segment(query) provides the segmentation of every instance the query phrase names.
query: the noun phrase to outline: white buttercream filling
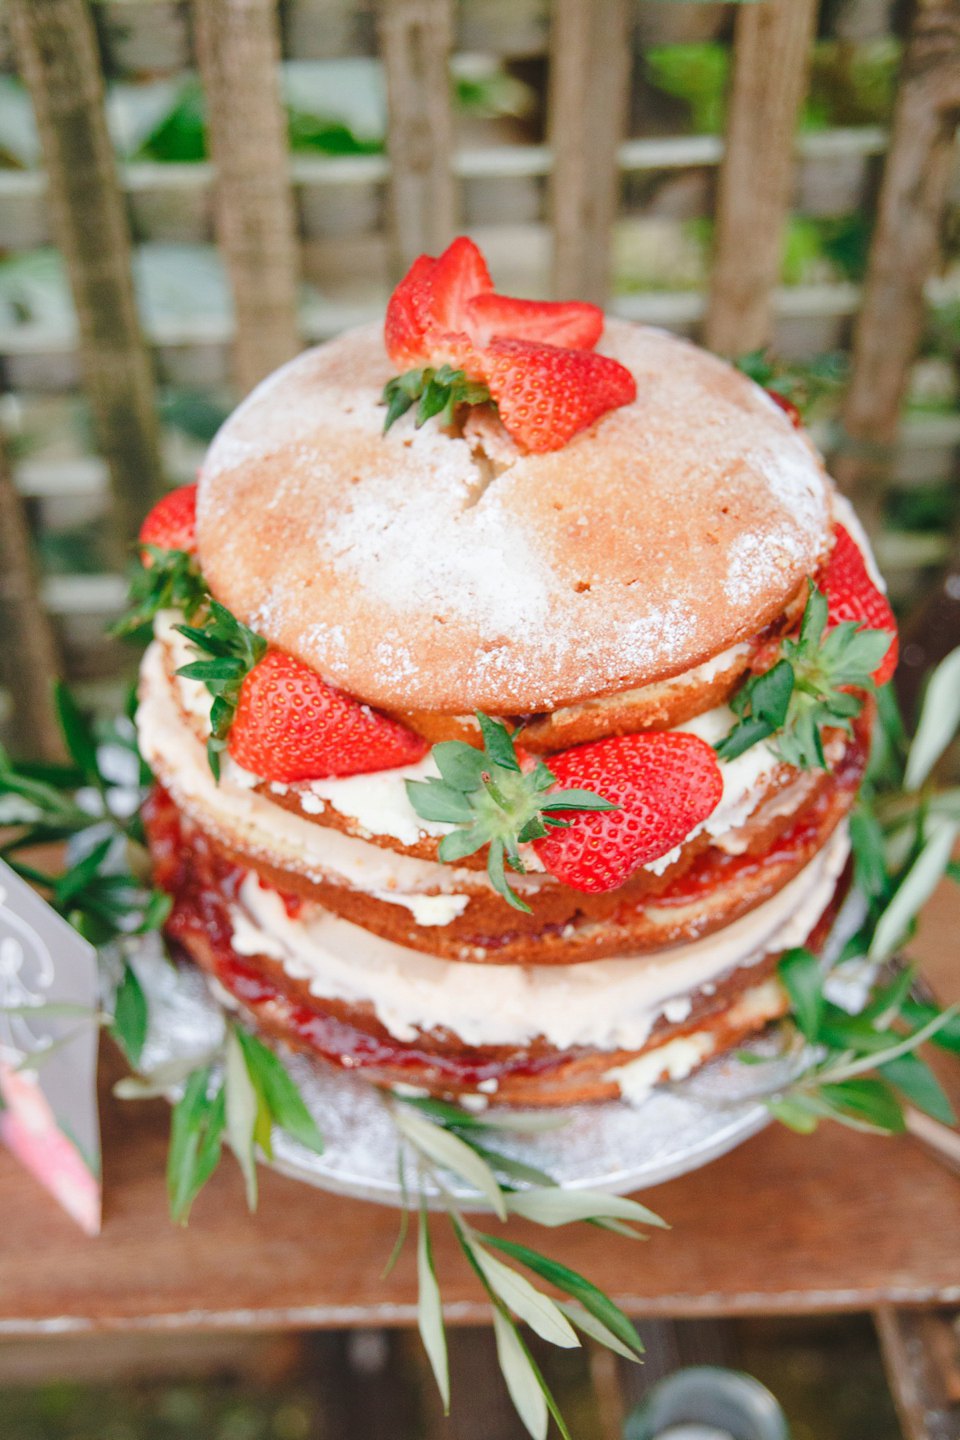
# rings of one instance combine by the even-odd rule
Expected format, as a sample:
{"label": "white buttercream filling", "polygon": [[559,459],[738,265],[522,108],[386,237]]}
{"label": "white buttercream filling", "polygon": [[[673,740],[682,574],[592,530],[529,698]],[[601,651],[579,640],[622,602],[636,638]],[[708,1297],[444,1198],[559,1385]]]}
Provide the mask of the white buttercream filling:
{"label": "white buttercream filling", "polygon": [[[173,647],[171,657],[177,666],[192,659],[187,640],[172,629],[176,612],[164,612],[160,642],[149,649],[143,663],[143,692],[138,719],[142,747],[151,747],[180,791],[187,791],[227,821],[241,817],[263,832],[261,843],[268,849],[272,835],[298,847],[305,861],[371,893],[436,889],[451,892],[450,867],[400,856],[323,826],[315,825],[251,792],[260,780],[226,757],[220,786],[214,785],[203,750],[193,730],[177,713],[163,663],[161,645]],[[411,846],[426,835],[439,836],[457,827],[421,820],[411,805],[403,782],[439,774],[431,755],[414,765],[361,775],[314,781],[298,791],[303,811],[319,815],[328,803],[341,815],[351,818],[366,836],[389,836]],[[769,745],[761,741],[733,760],[718,762],[723,781],[723,796],[709,817],[691,830],[682,843],[644,867],[659,876],[679,857],[681,846],[705,830],[716,842],[743,827],[781,763]],[[730,731],[736,718],[727,705],[720,705],[675,728],[695,735],[712,745]],[[483,872],[458,872],[471,876],[470,890],[486,889]],[[196,718],[201,703],[191,690],[189,715]],[[198,683],[176,679],[177,698],[184,703],[183,687]],[[526,857],[533,871],[542,869],[532,851]],[[285,794],[291,787],[274,784],[272,791]],[[525,877],[518,876],[515,883],[522,889]],[[404,903],[396,893],[385,897]],[[319,830],[326,839],[308,834]],[[205,690],[207,710],[211,698]]]}
{"label": "white buttercream filling", "polygon": [[[382,893],[400,901],[400,895],[429,895],[434,892],[459,898],[465,907],[469,894],[490,888],[486,874],[412,858],[316,824],[277,805],[234,778],[228,765],[218,785],[213,779],[202,743],[180,714],[166,676],[161,648],[155,644],[148,649],[141,668],[141,699],[136,718],[141,751],[148,764],[158,772],[180,806],[206,827],[219,827],[226,838],[236,837],[254,854],[292,865],[314,881],[328,880],[370,893]],[[522,887],[526,878],[518,876],[515,883]]]}
{"label": "white buttercream filling", "polygon": [[557,966],[488,965],[446,961],[405,948],[319,909],[305,918],[291,919],[276,891],[263,887],[252,872],[243,882],[233,917],[235,950],[244,955],[263,954],[279,961],[291,977],[306,981],[312,994],[324,999],[371,1004],[379,1021],[398,1040],[410,1043],[421,1032],[449,1029],[469,1045],[524,1045],[540,1035],[560,1050],[581,1044],[603,1050],[638,1049],[645,1043],[659,1014],[680,1016],[685,1000],[735,967],[756,965],[767,955],[803,943],[828,904],[850,849],[846,828],[841,826],[821,852],[785,887],[765,903],[712,936],[659,953]]}
{"label": "white buttercream filling", "polygon": [[695,1032],[690,1035],[677,1037],[622,1066],[614,1067],[603,1075],[604,1080],[615,1080],[618,1084],[623,1098],[635,1104],[641,1103],[660,1080],[667,1079],[675,1081],[685,1078],[714,1052],[715,1044],[711,1032]]}

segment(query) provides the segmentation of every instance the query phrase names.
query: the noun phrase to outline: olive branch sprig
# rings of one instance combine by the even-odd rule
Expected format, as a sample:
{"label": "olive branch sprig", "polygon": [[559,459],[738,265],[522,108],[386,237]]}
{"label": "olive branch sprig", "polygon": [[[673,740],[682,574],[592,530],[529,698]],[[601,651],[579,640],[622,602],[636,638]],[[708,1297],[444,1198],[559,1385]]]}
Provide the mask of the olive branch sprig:
{"label": "olive branch sprig", "polygon": [[[638,1239],[647,1238],[628,1222],[664,1227],[662,1219],[634,1200],[590,1190],[564,1190],[549,1175],[499,1152],[488,1138],[490,1131],[536,1132],[566,1123],[550,1113],[497,1111],[476,1115],[444,1102],[393,1097],[386,1101],[401,1142],[397,1168],[404,1174],[402,1150],[408,1147],[416,1157],[418,1181],[418,1326],[444,1405],[449,1410],[449,1378],[440,1289],[435,1271],[424,1180],[429,1180],[448,1217],[460,1249],[490,1299],[499,1365],[516,1410],[534,1440],[545,1440],[550,1415],[566,1440],[570,1436],[555,1400],[518,1327],[520,1321],[549,1342],[566,1349],[580,1345],[577,1330],[634,1362],[644,1351],[634,1326],[609,1297],[577,1272],[531,1248],[499,1235],[481,1232],[468,1222],[444,1175],[455,1175],[476,1190],[501,1222],[514,1213],[548,1228],[582,1220]],[[490,1251],[499,1251],[567,1296],[565,1300],[554,1300]],[[404,1188],[404,1208],[398,1242],[387,1266],[395,1261],[406,1235],[409,1199]]]}
{"label": "olive branch sprig", "polygon": [[[918,992],[914,968],[896,963],[897,953],[915,932],[918,914],[944,875],[960,883],[960,866],[950,858],[960,830],[960,788],[935,789],[930,776],[960,725],[960,647],[931,674],[913,741],[909,741],[890,685],[877,690],[879,720],[865,780],[850,820],[854,879],[863,919],[840,953],[832,977],[808,949],[792,949],[780,960],[779,975],[789,997],[795,1049],[812,1046],[813,1062],[786,1087],[768,1096],[765,1102],[777,1119],[806,1133],[827,1117],[857,1129],[896,1133],[908,1126],[910,1105],[944,1125],[956,1125],[954,1110],[933,1072],[917,1052],[925,1042],[960,1055],[960,1006],[941,1010]],[[863,1006],[853,1014],[831,998],[838,974],[864,967],[894,969],[894,974],[871,984]]]}
{"label": "olive branch sprig", "polygon": [[[136,702],[131,694],[126,713],[108,725],[96,725],[84,714],[64,684],[57,683],[53,698],[70,763],[14,762],[0,746],[0,857],[22,878],[33,884],[56,910],[97,948],[105,988],[112,991],[111,1014],[103,1017],[133,1065],[139,1061],[147,1029],[147,1001],[130,958],[136,937],[161,928],[170,910],[170,897],[150,883],[150,858],[145,846],[139,808],[151,776],[138,754],[131,716]],[[68,863],[57,874],[40,869],[23,856],[39,846],[65,843]]]}

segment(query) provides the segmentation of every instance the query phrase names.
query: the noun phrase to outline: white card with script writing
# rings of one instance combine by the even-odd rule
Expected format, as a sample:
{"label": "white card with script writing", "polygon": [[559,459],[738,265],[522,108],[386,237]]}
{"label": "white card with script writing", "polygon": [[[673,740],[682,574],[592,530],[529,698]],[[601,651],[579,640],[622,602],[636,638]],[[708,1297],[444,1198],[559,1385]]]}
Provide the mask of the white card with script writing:
{"label": "white card with script writing", "polygon": [[101,1214],[100,1143],[96,1087],[99,998],[96,954],[93,948],[7,865],[0,861],[0,1100],[0,1139],[89,1235],[99,1233]]}

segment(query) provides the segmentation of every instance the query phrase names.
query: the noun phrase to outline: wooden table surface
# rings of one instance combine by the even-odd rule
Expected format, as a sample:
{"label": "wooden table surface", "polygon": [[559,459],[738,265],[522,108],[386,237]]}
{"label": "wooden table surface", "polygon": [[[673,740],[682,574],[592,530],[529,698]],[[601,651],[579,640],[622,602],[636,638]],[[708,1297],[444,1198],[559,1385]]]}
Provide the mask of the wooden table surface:
{"label": "wooden table surface", "polygon": [[[133,1104],[115,1101],[106,1085],[102,1104],[105,1196],[103,1233],[88,1240],[4,1151],[0,1155],[0,1336],[95,1330],[409,1324],[415,1320],[415,1254],[411,1239],[389,1278],[379,1278],[396,1236],[397,1211],[326,1194],[262,1169],[259,1213],[247,1214],[238,1168],[229,1155],[197,1202],[188,1228],[173,1227],[167,1215],[163,1168],[170,1112],[162,1101]],[[515,1219],[507,1233],[563,1260],[603,1287],[631,1314],[683,1316],[802,1312],[960,1301],[960,1180],[910,1138],[866,1137],[827,1123],[812,1137],[798,1137],[775,1124],[707,1168],[642,1193],[643,1198],[674,1227],[640,1245],[584,1225],[549,1232]],[[942,887],[927,910],[917,948],[940,995],[960,995],[960,891]],[[433,1222],[436,1263],[450,1322],[477,1323],[490,1315],[475,1280],[455,1248],[448,1223],[439,1215]]]}

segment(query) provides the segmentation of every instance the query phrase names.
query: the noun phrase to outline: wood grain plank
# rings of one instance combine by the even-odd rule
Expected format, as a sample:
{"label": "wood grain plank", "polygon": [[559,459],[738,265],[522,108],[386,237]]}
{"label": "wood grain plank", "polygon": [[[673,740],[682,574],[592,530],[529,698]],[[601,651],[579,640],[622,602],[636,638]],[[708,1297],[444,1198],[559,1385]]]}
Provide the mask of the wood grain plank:
{"label": "wood grain plank", "polygon": [[946,1319],[933,1312],[914,1313],[884,1306],[875,1311],[874,1318],[885,1368],[905,1440],[957,1440],[960,1435],[960,1415],[946,1390],[937,1357],[945,1339],[949,1345],[951,1338]]}
{"label": "wood grain plank", "polygon": [[557,299],[577,298],[604,306],[609,297],[611,232],[620,193],[616,151],[623,135],[629,79],[628,8],[625,0],[554,0],[551,21],[549,132],[555,159],[550,188],[553,247],[552,289]]}
{"label": "wood grain plank", "polygon": [[275,0],[194,0],[193,13],[197,54],[208,104],[210,144],[216,168],[215,207],[217,238],[230,277],[237,322],[233,353],[234,382],[241,396],[302,348],[296,320],[297,244],[285,119],[278,90],[277,71],[280,53]]}
{"label": "wood grain plank", "polygon": [[779,281],[784,227],[791,199],[797,115],[806,87],[817,6],[816,0],[760,0],[737,7],[734,70],[727,125],[726,149],[719,173],[715,249],[705,330],[705,345],[718,353],[734,357],[765,346],[771,341],[773,324],[772,294]]}
{"label": "wood grain plank", "polygon": [[20,755],[57,762],[65,761],[66,753],[53,710],[52,686],[61,669],[58,649],[50,621],[41,603],[34,559],[22,501],[15,487],[6,447],[0,435],[0,614],[3,618],[3,644],[0,648],[0,669],[12,698],[12,740]]}
{"label": "wood grain plank", "polygon": [[132,278],[130,232],[104,109],[104,93],[97,42],[89,7],[84,0],[10,0],[5,11],[20,72],[29,90],[41,140],[53,233],[65,260],[78,321],[80,368],[94,424],[96,446],[109,468],[112,498],[108,548],[117,567],[122,569],[142,519],[162,492],[163,484],[151,359],[140,327]]}
{"label": "wood grain plank", "polygon": [[439,253],[452,240],[456,228],[457,192],[452,166],[453,134],[449,65],[453,34],[453,15],[450,0],[380,0],[379,28],[386,78],[389,116],[388,147],[391,165],[390,194],[391,226],[397,275],[402,274],[420,253]]}
{"label": "wood grain plank", "polygon": [[885,165],[862,302],[854,333],[851,382],[843,409],[844,442],[831,463],[839,485],[854,498],[869,529],[877,526],[883,489],[889,477],[900,411],[926,312],[923,287],[937,266],[941,242],[940,229],[955,158],[955,136],[960,117],[960,4],[955,0],[917,0],[911,33],[901,71],[892,135]]}
{"label": "wood grain plank", "polygon": [[[196,1204],[189,1228],[172,1227],[167,1217],[163,1173],[168,1115],[162,1103],[125,1107],[104,1096],[105,1215],[102,1237],[87,1241],[6,1154],[0,1154],[0,1204],[6,1220],[0,1244],[0,1333],[21,1334],[96,1329],[260,1328],[411,1324],[415,1317],[415,1258],[409,1246],[386,1281],[379,1277],[395,1236],[397,1212],[336,1197],[262,1171],[260,1212],[247,1214],[239,1173],[228,1158]],[[514,1220],[509,1233],[564,1260],[604,1287],[632,1314],[686,1316],[801,1312],[960,1302],[960,1183],[906,1137],[889,1140],[857,1135],[826,1125],[813,1137],[800,1137],[774,1126],[704,1170],[643,1194],[674,1228],[637,1247],[586,1226],[550,1235]],[[434,1222],[436,1261],[451,1323],[486,1321],[486,1306],[442,1219]]]}

